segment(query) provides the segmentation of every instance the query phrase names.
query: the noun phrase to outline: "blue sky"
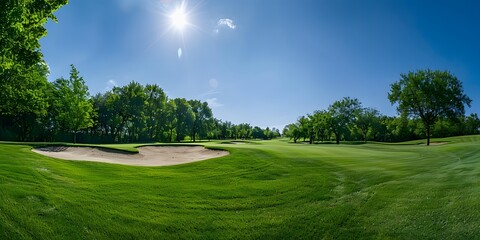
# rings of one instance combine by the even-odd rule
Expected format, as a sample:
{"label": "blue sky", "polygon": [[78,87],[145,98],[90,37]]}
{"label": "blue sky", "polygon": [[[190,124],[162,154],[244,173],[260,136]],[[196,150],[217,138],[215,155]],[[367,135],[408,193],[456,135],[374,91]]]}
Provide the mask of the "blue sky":
{"label": "blue sky", "polygon": [[350,1],[344,0],[314,1],[274,0],[193,0],[184,2],[188,23],[182,31],[173,27],[170,16],[182,2],[173,0],[72,0],[56,13],[59,23],[47,23],[48,35],[41,40],[42,51],[51,71],[50,80],[68,76],[69,64],[74,64],[84,78],[92,94],[110,89],[113,85],[122,86],[134,80],[143,84],[155,83],[162,87],[170,98],[180,97],[209,101],[216,118],[237,123],[246,122],[263,127],[272,126],[279,128],[314,110],[326,109],[332,102],[347,96],[358,98],[365,107],[373,107],[388,115],[396,115],[396,111],[386,98],[391,84],[398,80],[401,73],[424,68],[449,70],[463,82],[466,94],[474,101],[466,113],[480,113],[480,16],[478,12],[480,2],[471,0],[441,1],[380,0]]}

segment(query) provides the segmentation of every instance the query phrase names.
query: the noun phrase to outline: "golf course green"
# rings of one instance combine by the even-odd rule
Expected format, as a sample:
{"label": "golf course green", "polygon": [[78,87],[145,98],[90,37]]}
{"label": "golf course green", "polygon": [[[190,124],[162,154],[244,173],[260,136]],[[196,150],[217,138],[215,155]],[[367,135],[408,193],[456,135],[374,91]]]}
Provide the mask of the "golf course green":
{"label": "golf course green", "polygon": [[[46,157],[31,151],[33,144],[0,143],[0,239],[307,239],[472,239],[480,237],[480,136],[466,136],[432,140],[432,146],[421,145],[422,141],[395,144],[379,143],[353,144],[292,144],[285,139],[239,144],[226,144],[220,141],[201,143],[208,147],[228,150],[231,155],[187,164],[163,167],[142,167],[82,161],[69,161]],[[123,145],[102,145],[106,147],[135,151],[137,144]]]}

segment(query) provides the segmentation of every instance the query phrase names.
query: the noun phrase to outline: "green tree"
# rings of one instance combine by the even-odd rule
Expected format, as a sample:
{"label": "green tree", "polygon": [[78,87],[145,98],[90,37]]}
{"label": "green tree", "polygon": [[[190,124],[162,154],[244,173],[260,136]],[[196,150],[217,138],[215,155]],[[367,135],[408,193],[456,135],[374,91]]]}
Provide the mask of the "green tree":
{"label": "green tree", "polygon": [[297,120],[301,137],[303,138],[303,141],[305,141],[308,136],[309,138],[311,131],[310,127],[311,129],[310,118],[309,120],[308,116],[302,116],[297,119]]}
{"label": "green tree", "polygon": [[300,137],[301,137],[301,133],[300,128],[298,124],[299,123],[291,123],[293,124],[288,124],[283,130],[283,135],[284,135],[289,138],[294,140],[294,142],[295,144]]}
{"label": "green tree", "polygon": [[312,117],[312,121],[314,134],[315,134],[317,139],[323,142],[330,134],[329,129],[329,125],[328,127],[327,121],[329,114],[326,110],[318,111],[318,110],[313,113]]}
{"label": "green tree", "polygon": [[0,104],[0,115],[7,117],[12,119],[16,127],[19,131],[18,138],[22,141],[26,140],[33,127],[37,118],[41,117],[47,114],[48,103],[47,96],[48,86],[47,77],[49,73],[48,68],[45,63],[41,62],[30,68],[7,79],[0,79],[0,98],[2,101]]}
{"label": "green tree", "polygon": [[173,100],[168,100],[166,106],[165,125],[167,133],[167,139],[169,142],[173,142],[174,134],[174,132],[177,126],[177,121],[178,121],[176,117],[177,107],[176,102]]}
{"label": "green tree", "polygon": [[178,142],[182,141],[189,132],[189,129],[191,129],[195,118],[195,115],[190,105],[186,99],[182,98],[176,98],[174,100],[176,108],[175,114],[176,122],[176,128],[175,126],[176,134],[176,141]]}
{"label": "green tree", "polygon": [[252,137],[252,132],[253,130],[250,124],[246,123],[242,123],[236,126],[237,130],[238,137],[245,140],[246,139],[248,139]]}
{"label": "green tree", "polygon": [[220,123],[220,135],[222,139],[233,138],[233,130],[234,128],[232,123],[228,121],[225,121]]}
{"label": "green tree", "polygon": [[378,118],[379,114],[378,110],[371,108],[364,108],[359,111],[355,121],[356,127],[360,130],[362,134],[363,140],[365,143],[367,140],[367,136],[372,127],[375,123],[375,120]]}
{"label": "green tree", "polygon": [[348,128],[354,123],[355,118],[358,114],[361,108],[361,104],[359,99],[346,97],[341,100],[337,101],[330,105],[328,109],[328,114],[326,117],[327,124],[335,136],[336,144],[339,144],[341,136],[347,134],[349,130]]}
{"label": "green tree", "polygon": [[430,145],[431,128],[440,117],[451,118],[449,119],[457,118],[465,114],[465,105],[470,106],[471,99],[464,94],[462,84],[454,75],[446,71],[420,70],[406,74],[401,74],[400,80],[392,84],[388,97],[392,104],[398,103],[397,110],[400,113],[409,116],[419,117],[423,123],[427,139],[427,145]]}
{"label": "green tree", "polygon": [[12,119],[16,128],[20,130],[18,135],[20,140],[25,140],[34,126],[36,120],[46,115],[47,102],[45,94],[48,85],[45,77],[48,73],[48,69],[42,59],[42,55],[40,51],[40,46],[39,39],[47,34],[44,24],[49,20],[57,21],[53,14],[58,8],[67,3],[67,0],[6,0],[1,2],[0,13],[0,97],[2,101],[0,104],[0,114],[2,118]]}
{"label": "green tree", "polygon": [[147,96],[145,91],[144,86],[137,82],[133,81],[127,85],[123,87],[122,96],[121,94],[122,103],[126,106],[126,110],[129,116],[128,121],[127,130],[128,128],[128,134],[130,138],[130,142],[135,142],[139,141],[140,136],[145,128],[145,112],[146,102]]}
{"label": "green tree", "polygon": [[280,130],[274,127],[270,132],[269,137],[268,135],[269,139],[277,138],[281,136]]}
{"label": "green tree", "polygon": [[68,80],[63,78],[57,79],[54,83],[56,91],[56,100],[55,106],[58,113],[57,120],[64,129],[70,132],[73,132],[73,142],[76,143],[77,133],[81,130],[93,126],[92,118],[93,110],[93,105],[88,92],[88,86],[86,86],[84,81],[77,70],[72,63],[71,67],[70,76]]}
{"label": "green tree", "polygon": [[257,126],[255,126],[252,130],[252,137],[255,139],[264,139],[266,138],[265,133],[263,129]]}
{"label": "green tree", "polygon": [[374,117],[372,124],[370,134],[372,137],[374,141],[386,141],[387,136],[388,134],[387,127],[387,123],[390,119],[386,116],[382,115],[378,115],[375,119]]}
{"label": "green tree", "polygon": [[0,10],[0,81],[3,81],[16,76],[18,72],[23,76],[23,70],[27,70],[37,64],[42,62],[42,55],[40,51],[40,46],[39,39],[47,34],[47,32],[44,26],[49,19],[56,21],[56,17],[52,14],[63,5],[67,4],[68,0],[7,0],[2,2]]}
{"label": "green tree", "polygon": [[476,114],[471,114],[465,118],[465,130],[464,134],[472,135],[475,134],[479,134],[480,132],[480,120],[477,114],[475,113]]}
{"label": "green tree", "polygon": [[187,102],[190,104],[194,117],[193,121],[191,125],[190,134],[190,136],[195,143],[196,139],[197,134],[198,135],[202,137],[205,137],[207,132],[208,132],[209,122],[212,118],[213,116],[212,111],[208,105],[208,103],[204,102],[203,103],[198,100],[191,100]]}
{"label": "green tree", "polygon": [[100,109],[99,118],[105,120],[106,129],[109,133],[111,141],[116,141],[121,142],[125,130],[126,118],[123,113],[125,107],[120,96],[121,92],[121,88],[115,87],[110,91],[105,94],[106,101],[104,109]]}
{"label": "green tree", "polygon": [[146,126],[149,140],[161,140],[163,137],[164,128],[166,124],[166,111],[167,97],[163,90],[156,84],[152,85],[147,84],[145,88],[146,94],[146,104],[145,108]]}

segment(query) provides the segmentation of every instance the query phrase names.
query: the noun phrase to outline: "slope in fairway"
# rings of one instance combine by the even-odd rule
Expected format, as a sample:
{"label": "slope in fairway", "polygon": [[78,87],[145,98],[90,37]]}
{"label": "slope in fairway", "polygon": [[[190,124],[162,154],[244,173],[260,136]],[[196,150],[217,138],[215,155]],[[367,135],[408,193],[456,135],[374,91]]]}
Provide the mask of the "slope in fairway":
{"label": "slope in fairway", "polygon": [[480,160],[479,136],[444,139],[448,144],[432,146],[384,144],[344,145],[302,145],[270,140],[259,144],[210,144],[216,147],[228,149],[232,153],[224,157],[170,167],[139,167],[90,162],[58,160],[32,153],[31,146],[0,144],[0,239],[84,239],[121,239],[126,238],[149,239],[201,238],[318,239],[396,238],[401,239],[473,239],[480,235],[478,224],[480,220]]}

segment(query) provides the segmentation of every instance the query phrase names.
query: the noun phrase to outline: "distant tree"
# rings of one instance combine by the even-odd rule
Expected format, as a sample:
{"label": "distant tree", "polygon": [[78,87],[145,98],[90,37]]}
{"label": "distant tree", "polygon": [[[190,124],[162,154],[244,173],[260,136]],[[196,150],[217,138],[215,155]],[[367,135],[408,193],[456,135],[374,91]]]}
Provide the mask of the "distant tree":
{"label": "distant tree", "polygon": [[464,134],[472,135],[475,134],[479,134],[480,132],[480,120],[477,114],[475,113],[476,114],[471,114],[465,118],[465,130]]}
{"label": "distant tree", "polygon": [[427,145],[430,145],[431,128],[440,117],[451,118],[457,118],[465,114],[465,109],[464,105],[470,106],[471,99],[464,94],[462,84],[454,75],[446,71],[417,70],[419,71],[402,74],[399,81],[391,85],[391,89],[388,98],[392,104],[398,103],[397,111],[405,115],[410,116],[418,117],[422,120],[426,133],[427,141]]}
{"label": "distant tree", "polygon": [[323,142],[327,137],[329,134],[329,128],[327,123],[328,113],[326,110],[318,111],[318,110],[313,113],[312,118],[313,130],[315,134],[317,139]]}
{"label": "distant tree", "polygon": [[128,138],[127,141],[132,142],[138,141],[140,136],[145,128],[145,115],[146,101],[147,97],[144,86],[137,82],[131,81],[130,83],[120,88],[116,87],[112,90],[119,95],[118,104],[120,105],[117,110],[120,116],[122,129],[121,130],[125,129]]}
{"label": "distant tree", "polygon": [[93,103],[93,109],[96,114],[92,118],[93,122],[92,129],[97,132],[100,136],[99,136],[103,141],[103,138],[107,138],[110,133],[111,127],[110,122],[113,118],[108,110],[107,105],[107,101],[108,95],[112,92],[108,92],[104,94],[99,93],[92,97]]}
{"label": "distant tree", "polygon": [[79,73],[72,63],[71,67],[70,76],[68,80],[63,78],[57,79],[54,83],[56,94],[56,100],[55,107],[58,111],[57,120],[64,129],[73,132],[73,142],[76,143],[78,131],[93,126],[92,118],[93,110],[93,105],[88,92],[88,88]]}
{"label": "distant tree", "polygon": [[214,139],[220,139],[221,134],[221,130],[222,124],[221,120],[214,118],[212,118],[209,122],[210,127],[208,128],[207,137],[209,140]]}
{"label": "distant tree", "polygon": [[309,144],[313,144],[317,136],[316,127],[315,129],[316,123],[316,119],[314,115],[312,115],[308,114],[307,117],[306,135],[309,139]]}
{"label": "distant tree", "polygon": [[166,111],[167,97],[162,88],[155,84],[152,85],[148,84],[145,87],[146,98],[145,103],[145,107],[146,129],[148,136],[148,140],[154,140],[158,141],[162,139],[165,125],[166,117]]}
{"label": "distant tree", "polygon": [[431,134],[432,137],[440,137],[438,138],[454,136],[463,131],[460,129],[464,129],[465,125],[464,121],[464,117],[457,119],[457,121],[452,121],[451,119],[439,118],[432,127]]}
{"label": "distant tree", "polygon": [[248,139],[252,137],[252,130],[253,130],[249,123],[242,123],[236,126],[237,130],[238,137],[245,140],[246,139]]}
{"label": "distant tree", "polygon": [[341,100],[336,101],[331,105],[329,106],[328,113],[326,117],[327,124],[335,136],[336,143],[339,144],[341,136],[345,134],[349,131],[348,127],[352,125],[361,108],[361,104],[359,100],[355,98],[354,99],[346,97]]}
{"label": "distant tree", "polygon": [[310,119],[307,117],[309,116],[302,116],[297,119],[299,120],[297,120],[300,133],[300,135],[303,139],[304,142],[308,136],[309,137],[311,131],[310,130],[311,125],[310,123]]}
{"label": "distant tree", "polygon": [[112,141],[121,142],[124,134],[125,129],[128,116],[125,115],[125,105],[122,101],[120,94],[121,95],[122,88],[118,87],[114,87],[110,92],[105,93],[105,104],[104,108],[99,108],[99,119],[103,120],[107,131],[109,131]]}
{"label": "distant tree", "polygon": [[268,137],[265,134],[265,130],[264,130],[261,128],[257,126],[255,126],[252,130],[252,137],[256,139],[265,139]]}
{"label": "distant tree", "polygon": [[191,108],[194,115],[193,121],[191,125],[190,132],[190,138],[191,136],[193,142],[197,141],[196,140],[196,136],[199,135],[205,136],[208,130],[208,125],[213,116],[212,111],[206,102],[202,102],[198,100],[191,100],[187,102],[189,103]]}
{"label": "distant tree", "polygon": [[232,136],[232,123],[228,121],[222,122],[224,121],[220,121],[219,125],[220,129],[220,138],[223,139],[231,138]]}
{"label": "distant tree", "polygon": [[174,130],[176,129],[177,125],[177,121],[178,121],[176,117],[177,109],[176,101],[172,99],[171,99],[167,101],[166,108],[166,117],[165,121],[167,134],[166,133],[168,142],[173,142],[174,134]]}
{"label": "distant tree", "polygon": [[271,139],[272,133],[271,129],[268,127],[267,128],[263,130],[263,136],[264,134],[263,139]]}
{"label": "distant tree", "polygon": [[290,138],[291,140],[292,138],[295,144],[300,137],[301,137],[301,133],[300,129],[298,125],[298,123],[291,123],[293,124],[288,124],[283,130],[283,135]]}
{"label": "distant tree", "polygon": [[379,114],[378,110],[371,108],[364,108],[359,111],[355,121],[356,127],[360,130],[362,134],[363,140],[365,143],[367,140],[367,135],[371,129],[379,115]]}
{"label": "distant tree", "polygon": [[388,135],[387,122],[389,120],[388,116],[380,115],[373,119],[370,134],[375,141],[386,141]]}
{"label": "distant tree", "polygon": [[277,138],[281,136],[280,130],[274,127],[270,132],[270,136],[269,137],[270,139]]}
{"label": "distant tree", "polygon": [[186,99],[182,98],[176,98],[174,100],[176,107],[175,115],[176,121],[176,141],[179,142],[183,140],[189,132],[189,129],[191,129],[195,118],[195,115],[190,105]]}

